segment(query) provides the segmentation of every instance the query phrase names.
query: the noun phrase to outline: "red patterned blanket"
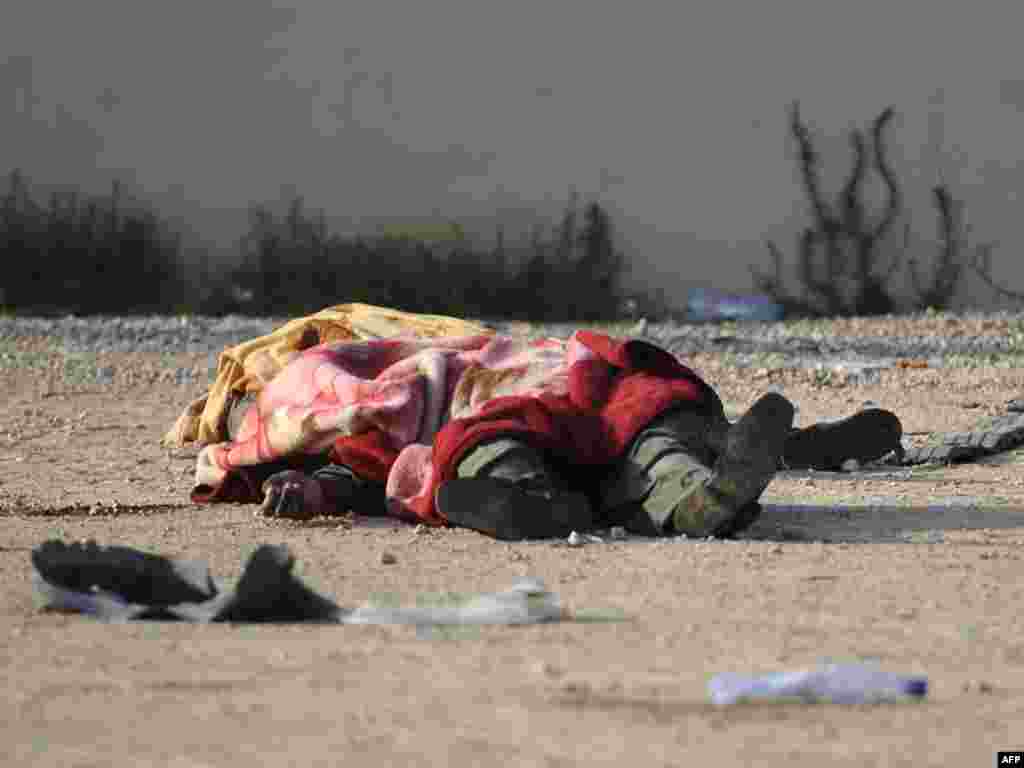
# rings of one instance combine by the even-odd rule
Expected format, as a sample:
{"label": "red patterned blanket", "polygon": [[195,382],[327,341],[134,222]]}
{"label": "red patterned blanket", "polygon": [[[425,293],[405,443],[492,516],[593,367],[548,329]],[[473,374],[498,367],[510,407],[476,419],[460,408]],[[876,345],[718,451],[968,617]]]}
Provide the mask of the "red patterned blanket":
{"label": "red patterned blanket", "polygon": [[249,470],[279,460],[328,453],[335,462],[347,464],[365,477],[385,483],[389,515],[439,525],[446,523],[433,504],[434,493],[441,482],[453,477],[457,463],[475,444],[496,435],[519,435],[567,463],[595,468],[612,462],[649,421],[676,402],[710,403],[714,396],[699,376],[669,353],[645,341],[622,341],[591,331],[578,331],[569,339],[531,342],[511,337],[487,335],[423,339],[393,339],[325,344],[303,351],[270,381],[247,412],[235,442],[207,445],[199,455],[192,498],[197,502],[260,500],[258,484],[245,479]]}

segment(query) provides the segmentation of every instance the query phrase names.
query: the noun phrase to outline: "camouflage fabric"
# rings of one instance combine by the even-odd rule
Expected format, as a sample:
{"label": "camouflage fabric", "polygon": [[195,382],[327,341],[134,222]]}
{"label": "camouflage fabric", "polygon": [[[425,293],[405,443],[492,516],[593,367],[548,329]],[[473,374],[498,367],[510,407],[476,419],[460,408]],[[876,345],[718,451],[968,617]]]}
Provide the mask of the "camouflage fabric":
{"label": "camouflage fabric", "polygon": [[714,489],[712,467],[720,452],[729,424],[720,408],[707,411],[683,408],[671,411],[655,420],[636,437],[620,463],[618,470],[606,487],[602,500],[612,514],[620,516],[627,510],[625,524],[631,532],[642,535],[684,534],[697,537],[710,535],[726,526],[747,500],[728,498]]}
{"label": "camouflage fabric", "polygon": [[[721,407],[712,409],[710,417],[703,409],[686,408],[674,410],[657,419],[637,436],[603,488],[601,501],[607,519],[623,522],[631,532],[642,535],[686,534],[692,536],[708,536],[726,527],[748,500],[721,494],[714,486],[712,468],[729,426]],[[458,477],[492,477],[512,481],[541,479],[558,486],[558,480],[536,451],[516,439],[500,439],[478,445],[459,463]]]}

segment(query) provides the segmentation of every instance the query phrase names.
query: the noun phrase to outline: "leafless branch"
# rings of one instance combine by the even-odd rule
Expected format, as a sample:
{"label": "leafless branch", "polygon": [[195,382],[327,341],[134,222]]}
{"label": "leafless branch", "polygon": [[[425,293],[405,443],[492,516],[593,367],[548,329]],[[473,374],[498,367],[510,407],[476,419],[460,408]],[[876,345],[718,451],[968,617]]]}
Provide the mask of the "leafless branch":
{"label": "leafless branch", "polygon": [[967,264],[984,283],[999,295],[1017,301],[1024,302],[1024,292],[1012,290],[1000,284],[992,277],[991,268],[991,254],[997,244],[990,242],[976,246]]}
{"label": "leafless branch", "polygon": [[874,229],[873,236],[876,242],[881,241],[889,231],[902,206],[901,194],[898,183],[889,165],[885,152],[884,130],[895,114],[893,108],[889,107],[878,116],[873,123],[872,130],[872,138],[876,170],[882,178],[887,192],[887,197],[885,209],[879,222]]}
{"label": "leafless branch", "polygon": [[818,158],[811,139],[809,130],[800,117],[799,102],[794,102],[791,108],[791,120],[790,125],[791,131],[798,145],[801,177],[813,214],[817,221],[823,225],[827,222],[833,221],[833,215],[828,205],[822,197],[818,172]]}
{"label": "leafless branch", "polygon": [[847,232],[856,233],[861,232],[864,212],[860,197],[866,162],[866,150],[864,138],[860,131],[855,130],[851,134],[850,140],[852,149],[854,153],[854,163],[849,177],[843,187],[841,196],[843,215],[843,224]]}

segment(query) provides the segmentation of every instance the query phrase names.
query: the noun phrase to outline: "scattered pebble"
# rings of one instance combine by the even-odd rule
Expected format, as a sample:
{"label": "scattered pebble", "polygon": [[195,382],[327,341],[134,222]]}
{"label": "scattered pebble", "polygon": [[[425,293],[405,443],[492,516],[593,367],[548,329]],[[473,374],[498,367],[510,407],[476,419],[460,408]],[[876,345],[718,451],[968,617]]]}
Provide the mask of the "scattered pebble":
{"label": "scattered pebble", "polygon": [[586,681],[580,681],[574,680],[563,683],[562,688],[564,692],[578,696],[585,697],[592,693],[592,687],[590,683]]}
{"label": "scattered pebble", "polygon": [[994,692],[994,686],[987,681],[980,680],[979,680],[965,682],[962,687],[963,692],[972,692],[972,691],[984,694],[990,694]]}
{"label": "scattered pebble", "polygon": [[565,671],[557,666],[549,662],[542,662],[537,665],[537,669],[540,674],[545,677],[551,679],[561,678],[565,675]]}
{"label": "scattered pebble", "polygon": [[[754,368],[810,367],[823,359],[835,361],[817,375],[823,376],[841,366],[833,376],[840,383],[864,383],[877,377],[880,362],[905,368],[928,368],[934,358],[937,364],[950,355],[986,355],[1013,351],[1017,342],[1007,333],[967,333],[946,339],[932,332],[898,333],[858,335],[856,328],[833,339],[791,324],[767,323],[740,323],[725,336],[717,323],[686,324],[668,319],[643,318],[631,330],[682,356],[713,348],[734,352],[739,362],[757,360]],[[184,320],[172,316],[110,317],[29,317],[15,315],[0,317],[0,340],[61,337],[66,350],[71,353],[162,352],[178,350],[207,355],[206,374],[216,371],[216,356],[225,348],[271,332],[292,317],[190,316]],[[528,336],[567,338],[577,327],[576,322],[531,324]],[[1024,312],[983,313],[985,322],[1015,323],[1024,317]],[[522,329],[514,322],[490,322],[497,332],[515,332]],[[197,373],[184,369],[172,372],[171,380],[193,381]],[[20,353],[3,349],[0,365],[14,365]],[[768,367],[757,358],[767,352],[780,357]],[[958,318],[967,324],[979,321],[979,316],[969,312]],[[103,374],[96,370],[94,375],[103,378],[116,372],[107,365]]]}
{"label": "scattered pebble", "polygon": [[925,531],[916,531],[904,534],[904,540],[910,543],[921,544],[940,544],[944,542],[944,532],[941,530],[929,530]]}
{"label": "scattered pebble", "polygon": [[391,565],[397,563],[397,559],[395,555],[389,552],[381,552],[379,560],[381,565]]}
{"label": "scattered pebble", "polygon": [[575,531],[572,531],[566,540],[569,547],[581,547],[585,544],[591,543],[594,544],[600,544],[605,543],[603,539],[597,536],[588,534],[581,534]]}

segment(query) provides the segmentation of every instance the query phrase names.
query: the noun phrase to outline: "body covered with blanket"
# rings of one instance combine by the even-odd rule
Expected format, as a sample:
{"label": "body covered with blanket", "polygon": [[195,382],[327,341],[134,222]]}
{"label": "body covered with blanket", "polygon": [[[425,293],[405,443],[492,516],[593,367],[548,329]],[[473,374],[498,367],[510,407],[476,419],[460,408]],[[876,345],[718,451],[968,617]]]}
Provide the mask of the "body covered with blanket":
{"label": "body covered with blanket", "polygon": [[454,477],[457,462],[476,445],[496,437],[518,437],[563,464],[593,470],[614,463],[637,432],[661,413],[682,402],[704,410],[718,399],[698,375],[666,352],[643,341],[619,341],[602,334],[579,330],[570,339],[533,341],[487,334],[429,339],[396,338],[322,344],[303,351],[265,385],[243,417],[233,441],[206,445],[199,454],[193,498],[197,503],[219,500],[260,501],[264,467],[279,467],[282,460],[302,464],[306,456],[326,456],[333,462],[351,467],[362,477],[385,484],[388,514],[437,526],[447,521],[433,502],[439,484]]}
{"label": "body covered with blanket", "polygon": [[300,518],[343,513],[386,514],[415,523],[465,526],[502,539],[543,538],[615,524],[646,535],[730,536],[752,524],[760,510],[757,500],[780,466],[832,469],[847,459],[874,460],[900,446],[901,426],[892,412],[869,409],[838,422],[793,429],[794,406],[779,394],[764,395],[733,425],[713,389],[672,354],[642,339],[624,340],[584,329],[566,339],[531,340],[503,335],[466,321],[351,303],[293,321],[271,334],[225,351],[211,393],[189,405],[164,440],[173,443],[200,443],[192,500],[258,502],[264,515]]}

